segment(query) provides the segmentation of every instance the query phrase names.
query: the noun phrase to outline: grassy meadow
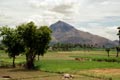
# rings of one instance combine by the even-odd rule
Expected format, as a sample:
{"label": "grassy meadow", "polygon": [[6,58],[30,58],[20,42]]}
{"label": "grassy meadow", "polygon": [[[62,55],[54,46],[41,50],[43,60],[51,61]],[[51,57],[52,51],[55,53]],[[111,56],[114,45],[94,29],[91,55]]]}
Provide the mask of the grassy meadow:
{"label": "grassy meadow", "polygon": [[[116,58],[116,53],[113,49],[113,51],[110,51],[110,57],[108,57],[106,52],[104,51],[70,51],[55,51],[57,52],[51,51],[47,52],[44,56],[41,56],[39,61],[38,61],[36,56],[36,59],[35,64],[38,70],[37,72],[40,73],[39,75],[33,71],[34,74],[36,74],[33,78],[27,80],[41,80],[43,79],[41,78],[48,80],[61,80],[62,74],[67,73],[73,74],[76,77],[72,79],[75,80],[119,80],[120,78],[120,57]],[[12,63],[12,59],[10,59],[4,51],[0,51],[0,60],[2,64],[0,64],[1,65],[8,65]],[[25,62],[25,56],[23,55],[19,55],[21,56],[17,56],[16,60],[16,64],[22,63]],[[8,74],[10,75],[14,77],[15,77],[16,80],[26,80],[28,79],[21,79],[17,77],[14,75]],[[26,77],[31,75],[32,73],[33,72],[29,72],[28,75],[25,76],[21,74],[22,77]],[[20,69],[18,72],[16,69],[16,71],[19,75],[21,73]],[[27,73],[25,72],[27,71],[23,71],[23,74]],[[10,73],[6,71],[6,73],[4,72],[6,74]],[[35,77],[37,77],[36,79],[32,79]],[[4,69],[2,68],[1,68],[0,71]],[[0,75],[2,75],[1,73]],[[41,72],[38,72],[39,71]]]}

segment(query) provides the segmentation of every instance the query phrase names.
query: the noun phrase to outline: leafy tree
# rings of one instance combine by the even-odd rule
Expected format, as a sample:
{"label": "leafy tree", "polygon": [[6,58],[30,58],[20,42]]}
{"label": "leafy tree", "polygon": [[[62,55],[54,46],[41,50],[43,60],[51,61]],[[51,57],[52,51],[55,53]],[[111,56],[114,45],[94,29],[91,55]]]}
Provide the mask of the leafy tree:
{"label": "leafy tree", "polygon": [[16,29],[14,29],[6,27],[3,27],[0,29],[1,33],[2,38],[3,36],[2,42],[6,47],[6,52],[8,52],[9,57],[12,58],[13,58],[13,67],[15,67],[15,60],[16,56],[17,56],[24,51],[24,46],[22,42],[20,37],[17,32]]}
{"label": "leafy tree", "polygon": [[37,28],[37,26],[32,22],[30,22],[26,24],[23,24],[19,26],[18,27],[17,29],[20,35],[21,35],[21,39],[22,38],[26,48],[26,68],[29,69],[34,69],[35,65],[34,67],[34,63],[36,55],[43,55],[46,51],[49,43],[51,39],[51,38],[50,34],[51,36],[51,31],[47,26],[43,26],[39,28]]}
{"label": "leafy tree", "polygon": [[116,28],[118,29],[118,33],[117,34],[119,37],[119,44],[116,48],[117,53],[116,57],[120,56],[118,55],[120,51],[120,27]]}
{"label": "leafy tree", "polygon": [[[51,31],[47,26],[42,26],[38,29],[37,30],[37,34],[36,35],[38,36],[38,40],[36,42],[36,46],[37,44],[36,49],[36,53],[38,56],[38,61],[39,59],[40,54],[41,56],[45,55],[43,54],[46,53],[46,52],[49,47],[50,46],[48,46],[51,39],[51,33],[50,35]],[[37,46],[38,43],[42,43],[38,45]],[[42,36],[39,36],[40,35]]]}
{"label": "leafy tree", "polygon": [[120,27],[116,28],[118,29],[118,33],[117,34],[119,37],[119,47],[120,45]]}

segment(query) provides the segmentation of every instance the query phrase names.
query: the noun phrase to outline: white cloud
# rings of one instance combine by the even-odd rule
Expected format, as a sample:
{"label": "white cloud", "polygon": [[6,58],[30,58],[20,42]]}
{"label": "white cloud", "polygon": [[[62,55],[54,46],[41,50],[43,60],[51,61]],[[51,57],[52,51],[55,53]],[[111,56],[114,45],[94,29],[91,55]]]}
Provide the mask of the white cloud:
{"label": "white cloud", "polygon": [[[34,21],[38,25],[49,25],[57,21],[58,20],[62,20],[74,25],[76,27],[80,29],[92,32],[92,33],[107,37],[108,38],[114,40],[112,39],[117,39],[115,35],[116,35],[116,31],[115,27],[119,26],[120,24],[120,23],[117,22],[120,22],[120,0],[1,0],[0,7],[0,26],[5,25],[15,25],[19,24],[23,22]],[[101,30],[100,32],[97,32],[97,30]],[[105,30],[102,30],[103,28]],[[85,25],[87,26],[84,26]]]}
{"label": "white cloud", "polygon": [[118,40],[118,36],[116,35],[118,31],[117,32],[117,27],[119,26],[115,26],[111,27],[107,26],[105,27],[97,23],[89,23],[89,25],[88,23],[89,27],[86,27],[78,28],[84,31],[89,32],[93,34],[94,34],[105,37],[112,40]]}

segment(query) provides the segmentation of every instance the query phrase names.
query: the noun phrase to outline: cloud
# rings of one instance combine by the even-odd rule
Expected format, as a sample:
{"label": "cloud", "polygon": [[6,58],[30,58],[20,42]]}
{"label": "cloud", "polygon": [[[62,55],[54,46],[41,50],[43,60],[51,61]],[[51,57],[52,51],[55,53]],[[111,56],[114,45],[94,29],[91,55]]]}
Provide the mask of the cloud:
{"label": "cloud", "polygon": [[78,29],[88,32],[89,32],[96,35],[102,36],[109,39],[113,40],[117,40],[118,38],[117,34],[116,36],[117,32],[117,27],[119,26],[102,26],[101,24],[97,23],[88,23],[88,26],[86,27],[79,27]]}
{"label": "cloud", "polygon": [[[80,29],[88,31],[92,33],[107,37],[108,38],[113,40],[118,38],[116,36],[115,38],[116,32],[115,26],[116,27],[120,25],[119,21],[120,23],[120,0],[11,0],[13,1],[7,0],[1,0],[0,5],[0,26],[5,25],[15,26],[19,24],[24,22],[33,21],[38,25],[49,25],[59,20],[62,20],[67,22],[71,24],[77,28]],[[99,30],[102,32],[97,32]],[[103,29],[105,30],[102,30]]]}
{"label": "cloud", "polygon": [[72,5],[67,5],[61,4],[63,5],[55,6],[52,10],[52,11],[66,15],[65,14],[67,15],[72,13],[73,12],[69,9],[72,8]]}

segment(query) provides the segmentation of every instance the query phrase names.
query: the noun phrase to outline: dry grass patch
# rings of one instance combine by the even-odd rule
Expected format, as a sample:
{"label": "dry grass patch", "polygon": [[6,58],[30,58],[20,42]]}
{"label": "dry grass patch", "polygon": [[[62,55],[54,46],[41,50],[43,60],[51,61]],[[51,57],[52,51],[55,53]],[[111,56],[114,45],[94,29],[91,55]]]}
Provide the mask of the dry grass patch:
{"label": "dry grass patch", "polygon": [[109,74],[116,75],[120,75],[120,69],[97,69],[93,70],[88,70],[91,72],[99,74]]}
{"label": "dry grass patch", "polygon": [[52,73],[48,73],[40,71],[37,71],[33,70],[35,71],[30,71],[22,69],[14,69],[10,68],[6,69],[7,68],[3,68],[1,69],[0,70],[0,77],[5,76],[9,76],[13,79],[16,80],[39,80],[41,78],[46,78],[52,76],[59,76],[59,74]]}
{"label": "dry grass patch", "polygon": [[[10,68],[6,69],[8,68],[0,68],[0,80],[6,80],[1,78],[3,76],[9,76],[12,78],[9,80],[65,80],[67,79],[63,79],[63,75],[61,74],[51,73],[39,71],[30,71],[22,69],[17,68],[19,69],[15,68],[17,69]],[[101,79],[95,78],[79,75],[75,75],[73,79],[69,79],[72,80],[103,80]]]}
{"label": "dry grass patch", "polygon": [[93,77],[105,80],[120,80],[120,69],[95,69],[91,70],[87,70],[79,71],[76,73],[79,74],[86,76]]}

